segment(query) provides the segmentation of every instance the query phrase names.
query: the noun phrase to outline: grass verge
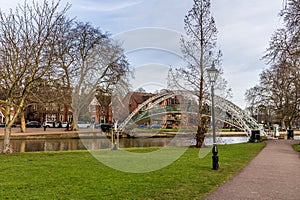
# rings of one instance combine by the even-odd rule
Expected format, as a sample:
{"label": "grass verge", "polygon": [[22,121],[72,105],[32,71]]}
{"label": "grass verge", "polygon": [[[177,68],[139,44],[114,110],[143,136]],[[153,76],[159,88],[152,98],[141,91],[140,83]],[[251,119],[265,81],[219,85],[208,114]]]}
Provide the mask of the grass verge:
{"label": "grass verge", "polygon": [[[298,144],[294,144],[293,147],[294,150],[300,153],[300,143]],[[299,158],[300,160],[300,156],[299,154]]]}
{"label": "grass verge", "polygon": [[[139,174],[126,173],[112,169],[104,165],[97,160],[87,151],[63,152],[47,152],[27,153],[8,155],[0,155],[1,164],[0,167],[0,195],[1,199],[200,199],[235,175],[239,171],[264,147],[265,143],[246,143],[248,144],[219,145],[219,160],[220,168],[217,172],[211,169],[211,154],[201,159],[198,158],[199,149],[191,148],[187,150],[183,156],[169,166],[154,172]],[[142,152],[148,150],[143,148]]]}

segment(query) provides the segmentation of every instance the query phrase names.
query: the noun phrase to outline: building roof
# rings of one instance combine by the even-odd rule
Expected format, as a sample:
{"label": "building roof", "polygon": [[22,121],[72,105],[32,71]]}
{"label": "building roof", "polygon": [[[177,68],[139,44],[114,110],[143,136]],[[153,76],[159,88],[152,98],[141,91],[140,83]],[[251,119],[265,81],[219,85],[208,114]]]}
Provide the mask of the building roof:
{"label": "building roof", "polygon": [[137,92],[130,92],[129,95],[131,99],[132,100],[136,102],[137,104],[141,104],[147,100],[148,99],[156,95],[151,93]]}
{"label": "building roof", "polygon": [[94,97],[90,104],[92,106],[99,106],[100,104],[96,97]]}

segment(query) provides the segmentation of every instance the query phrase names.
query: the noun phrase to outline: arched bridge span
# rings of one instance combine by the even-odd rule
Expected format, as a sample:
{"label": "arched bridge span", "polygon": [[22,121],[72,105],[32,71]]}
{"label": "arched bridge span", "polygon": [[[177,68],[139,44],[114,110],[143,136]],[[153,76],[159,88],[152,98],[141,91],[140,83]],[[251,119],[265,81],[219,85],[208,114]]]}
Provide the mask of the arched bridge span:
{"label": "arched bridge span", "polygon": [[[242,109],[236,105],[232,102],[222,97],[215,95],[215,106],[220,110],[226,113],[228,117],[224,119],[218,119],[232,125],[247,133],[248,136],[250,136],[252,130],[260,130],[264,134],[265,134],[255,119],[250,116]],[[148,99],[141,104],[120,124],[119,129],[123,131],[128,124],[138,122],[136,121],[142,120],[145,114],[148,110],[154,109],[162,102],[168,99],[173,98],[177,96],[184,96],[182,97],[188,96],[195,95],[185,91],[167,91],[169,92],[160,93]],[[211,99],[209,98],[204,101],[210,105],[211,105]],[[206,96],[211,97],[208,93]],[[198,114],[195,111],[194,114]]]}

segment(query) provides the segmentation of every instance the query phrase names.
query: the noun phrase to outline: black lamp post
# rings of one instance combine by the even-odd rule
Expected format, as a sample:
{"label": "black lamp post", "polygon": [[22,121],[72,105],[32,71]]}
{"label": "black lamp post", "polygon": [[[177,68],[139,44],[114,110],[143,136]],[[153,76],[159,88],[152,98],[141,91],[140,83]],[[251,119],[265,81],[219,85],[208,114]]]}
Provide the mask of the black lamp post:
{"label": "black lamp post", "polygon": [[219,166],[218,161],[218,151],[216,143],[216,135],[215,118],[215,113],[214,96],[214,85],[218,76],[219,72],[215,67],[214,61],[211,68],[207,69],[208,74],[210,83],[211,83],[211,94],[212,112],[212,121],[213,137],[212,160],[213,170],[218,170]]}

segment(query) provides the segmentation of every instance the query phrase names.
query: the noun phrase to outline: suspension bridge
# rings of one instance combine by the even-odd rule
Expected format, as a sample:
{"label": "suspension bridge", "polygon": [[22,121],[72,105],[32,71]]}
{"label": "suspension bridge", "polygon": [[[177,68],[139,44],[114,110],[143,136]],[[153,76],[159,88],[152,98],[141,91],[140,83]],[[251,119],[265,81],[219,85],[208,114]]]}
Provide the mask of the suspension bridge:
{"label": "suspension bridge", "polygon": [[[183,115],[187,115],[191,118],[195,119],[195,116],[199,114],[197,102],[195,94],[185,91],[181,91],[166,91],[155,95],[149,98],[141,104],[132,112],[126,117],[119,126],[119,131],[125,131],[126,127],[133,126],[133,125],[137,126],[148,120],[152,118],[156,119],[168,114],[173,113]],[[248,137],[250,137],[252,130],[259,130],[262,136],[267,134],[264,131],[262,126],[260,126],[256,120],[250,116],[242,109],[236,105],[232,102],[220,96],[215,95],[215,106],[218,114],[216,115],[218,121],[229,124],[229,125],[234,127],[245,132]],[[175,98],[179,99],[176,106],[172,105],[168,105],[162,106],[163,102],[167,101],[169,99],[175,99]],[[205,101],[206,105],[211,106],[210,94],[205,94]],[[207,113],[203,113],[202,116],[209,116],[209,112]],[[185,124],[182,123],[183,119],[181,119],[181,125]]]}

